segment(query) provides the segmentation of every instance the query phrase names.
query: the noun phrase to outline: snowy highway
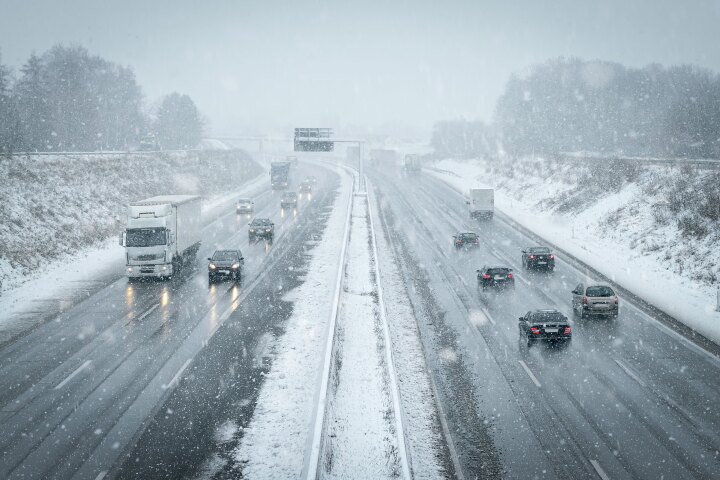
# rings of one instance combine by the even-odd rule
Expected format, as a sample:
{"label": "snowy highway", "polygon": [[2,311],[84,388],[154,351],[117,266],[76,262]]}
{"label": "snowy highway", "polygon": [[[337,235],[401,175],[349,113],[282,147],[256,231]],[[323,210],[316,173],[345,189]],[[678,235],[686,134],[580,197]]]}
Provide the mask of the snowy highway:
{"label": "snowy highway", "polygon": [[[470,221],[462,195],[431,174],[402,175],[394,165],[367,168],[367,193],[359,188],[358,175],[328,159],[302,161],[296,175],[316,175],[320,181],[312,196],[302,198],[297,211],[282,212],[268,182],[255,191],[239,190],[238,196],[254,194],[257,217],[268,216],[276,223],[276,241],[247,244],[247,218],[229,209],[204,225],[202,247],[192,270],[167,282],[130,282],[118,278],[85,300],[67,299],[73,305],[0,348],[0,422],[3,428],[1,478],[558,478],[710,478],[720,475],[720,418],[713,404],[720,390],[720,363],[716,357],[623,299],[618,320],[580,320],[572,316],[570,289],[592,276],[560,256],[555,273],[526,272],[521,266],[520,251],[536,243],[498,214],[492,221]],[[536,308],[557,308],[572,320],[573,340],[570,347],[520,349],[517,317]],[[208,283],[204,257],[222,247],[242,249],[247,263],[243,283]],[[516,289],[482,294],[476,287],[476,270],[486,265],[514,268]],[[480,233],[480,249],[456,252],[451,235],[466,230]]]}

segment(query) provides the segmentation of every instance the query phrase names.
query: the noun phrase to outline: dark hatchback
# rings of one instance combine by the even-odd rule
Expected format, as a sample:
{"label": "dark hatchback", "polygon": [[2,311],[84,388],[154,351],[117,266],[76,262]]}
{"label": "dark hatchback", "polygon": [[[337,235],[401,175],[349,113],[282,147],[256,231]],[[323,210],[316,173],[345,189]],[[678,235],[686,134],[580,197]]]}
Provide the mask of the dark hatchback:
{"label": "dark hatchback", "polygon": [[526,313],[523,317],[519,317],[519,340],[521,349],[527,348],[538,342],[546,342],[566,346],[570,344],[572,337],[571,327],[568,320],[563,314],[556,310],[534,310]]}
{"label": "dark hatchback", "polygon": [[453,236],[453,242],[456,249],[469,248],[475,248],[479,247],[479,237],[477,233],[471,232],[461,232]]}
{"label": "dark hatchback", "polygon": [[253,242],[260,238],[264,238],[268,240],[272,241],[274,236],[274,223],[268,218],[255,218],[249,224],[248,233],[250,242]]}
{"label": "dark hatchback", "polygon": [[244,263],[244,259],[240,250],[216,250],[212,257],[208,258],[209,262],[208,267],[208,277],[210,282],[216,281],[220,278],[228,278],[237,281],[241,281],[242,277],[242,268]]}
{"label": "dark hatchback", "polygon": [[522,251],[522,263],[524,268],[529,269],[543,269],[551,271],[555,269],[555,257],[551,250],[547,247],[530,247]]}
{"label": "dark hatchback", "polygon": [[483,267],[483,269],[477,270],[477,278],[478,288],[482,288],[484,290],[487,288],[514,288],[514,276],[512,272],[512,269],[504,267]]}

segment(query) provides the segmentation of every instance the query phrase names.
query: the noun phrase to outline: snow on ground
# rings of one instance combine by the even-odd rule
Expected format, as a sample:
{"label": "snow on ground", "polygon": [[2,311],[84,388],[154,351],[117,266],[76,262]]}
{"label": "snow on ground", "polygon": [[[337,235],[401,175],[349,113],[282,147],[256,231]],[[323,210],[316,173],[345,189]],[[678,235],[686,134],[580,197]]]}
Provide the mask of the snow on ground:
{"label": "snow on ground", "polygon": [[329,297],[334,288],[340,259],[340,246],[343,241],[345,223],[352,182],[346,175],[342,175],[341,194],[338,198],[321,241],[311,250],[308,270],[303,284],[286,295],[286,299],[294,303],[292,315],[287,324],[286,331],[273,349],[277,354],[259,395],[254,415],[244,435],[236,454],[238,461],[244,463],[243,477],[251,479],[293,479],[301,476],[316,400],[315,396],[331,312],[332,303]]}
{"label": "snow on ground", "polygon": [[[678,182],[688,181],[687,192],[698,190],[706,172],[682,172],[672,167],[648,167],[627,172],[617,172],[609,168],[584,168],[535,160],[517,160],[514,164],[496,165],[484,160],[457,161],[448,159],[436,162],[427,172],[440,178],[465,195],[471,187],[490,186],[496,188],[496,208],[548,241],[560,246],[574,256],[715,342],[720,344],[720,313],[715,311],[720,242],[716,231],[699,237],[681,229],[679,219],[697,217],[691,199],[679,213],[672,213],[667,197],[688,195],[685,191],[679,191]],[[602,180],[616,179],[610,186]]]}
{"label": "snow on ground", "polygon": [[395,418],[385,362],[385,346],[382,339],[382,327],[379,313],[377,285],[370,271],[374,270],[370,250],[367,197],[356,197],[353,204],[351,229],[346,268],[335,340],[336,350],[331,376],[327,414],[325,424],[320,476],[324,478],[349,479],[359,478],[376,479],[399,477],[401,473],[398,440],[394,430]]}

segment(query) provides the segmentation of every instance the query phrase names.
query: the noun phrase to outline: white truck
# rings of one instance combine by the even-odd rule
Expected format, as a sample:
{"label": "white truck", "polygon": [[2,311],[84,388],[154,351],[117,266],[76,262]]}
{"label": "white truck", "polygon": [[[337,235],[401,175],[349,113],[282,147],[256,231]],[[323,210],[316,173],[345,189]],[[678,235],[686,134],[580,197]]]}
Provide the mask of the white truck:
{"label": "white truck", "polygon": [[472,219],[492,219],[494,212],[494,189],[490,188],[478,188],[474,189],[470,189],[470,193],[469,200],[466,201],[469,207],[469,214]]}
{"label": "white truck", "polygon": [[120,242],[126,252],[126,270],[128,278],[148,277],[169,278],[184,264],[194,260],[201,242],[201,197],[193,195],[168,195],[153,197],[129,204],[126,230],[121,235]]}

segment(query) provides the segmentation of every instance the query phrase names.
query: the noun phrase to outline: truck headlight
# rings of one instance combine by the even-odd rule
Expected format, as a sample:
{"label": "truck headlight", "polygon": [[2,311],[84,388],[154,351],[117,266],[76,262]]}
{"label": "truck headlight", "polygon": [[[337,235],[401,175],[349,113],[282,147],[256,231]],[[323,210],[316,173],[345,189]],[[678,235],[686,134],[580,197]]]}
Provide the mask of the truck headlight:
{"label": "truck headlight", "polygon": [[127,270],[128,273],[130,273],[134,270],[133,269],[132,267],[128,267]]}
{"label": "truck headlight", "polygon": [[209,269],[213,270],[217,267],[212,263],[209,264]]}
{"label": "truck headlight", "polygon": [[233,263],[231,267],[232,269],[236,269],[240,268],[240,264],[238,263]]}
{"label": "truck headlight", "polygon": [[255,231],[255,229],[250,229],[250,233],[254,233]]}

